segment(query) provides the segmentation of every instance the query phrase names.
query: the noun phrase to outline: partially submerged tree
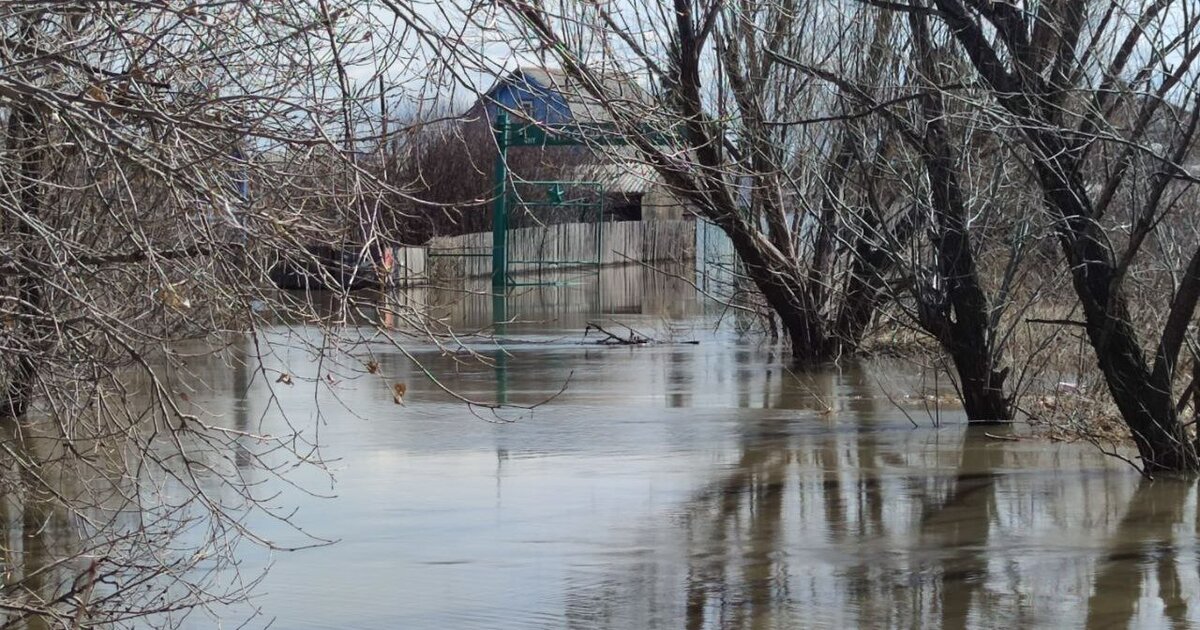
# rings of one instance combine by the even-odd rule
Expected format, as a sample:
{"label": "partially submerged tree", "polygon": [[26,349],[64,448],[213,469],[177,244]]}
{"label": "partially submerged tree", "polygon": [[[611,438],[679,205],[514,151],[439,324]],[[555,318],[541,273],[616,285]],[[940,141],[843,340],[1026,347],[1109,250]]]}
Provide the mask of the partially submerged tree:
{"label": "partially submerged tree", "polygon": [[[1010,420],[1014,391],[1007,388],[1001,308],[994,305],[977,263],[982,235],[971,233],[972,181],[958,170],[976,159],[957,157],[948,112],[939,89],[953,78],[942,76],[923,15],[897,30],[891,12],[859,7],[840,12],[833,6],[765,2],[704,4],[680,0],[669,19],[646,7],[537,9],[524,3],[508,5],[523,28],[557,54],[556,61],[588,88],[586,96],[606,108],[623,140],[636,146],[674,190],[729,236],[749,279],[782,322],[797,360],[823,361],[859,347],[874,312],[888,299],[917,304],[912,317],[950,356],[967,412],[972,421]],[[601,66],[631,63],[656,86],[656,101],[649,105],[615,97],[599,82],[588,82]],[[1025,238],[1007,248],[1012,256],[995,291],[1002,302],[1009,296]],[[965,127],[976,129],[987,121],[967,115]],[[913,117],[901,110],[908,103],[918,103]],[[593,27],[580,36],[580,24]],[[912,298],[900,298],[904,286]]]}
{"label": "partially submerged tree", "polygon": [[[1118,1],[1043,2],[1028,10],[1011,3],[965,0],[933,0],[929,2],[887,3],[887,8],[931,16],[947,27],[1005,115],[1003,124],[1018,133],[1026,162],[1038,183],[1084,316],[1082,323],[1113,399],[1129,427],[1147,472],[1200,470],[1194,434],[1180,416],[1178,366],[1200,294],[1200,248],[1190,247],[1166,265],[1148,259],[1147,247],[1174,216],[1190,211],[1195,178],[1188,169],[1200,120],[1200,77],[1194,65],[1200,50],[1200,41],[1191,36],[1200,19],[1187,1],[1161,0],[1137,3],[1137,11]],[[1129,298],[1139,275],[1169,275],[1169,294],[1135,305]],[[1148,342],[1139,333],[1138,316],[1157,322]]]}
{"label": "partially submerged tree", "polygon": [[924,15],[909,15],[914,59],[921,78],[920,112],[924,130],[917,138],[917,149],[925,169],[933,220],[930,235],[936,262],[936,283],[917,282],[918,318],[922,326],[935,337],[950,356],[958,373],[960,389],[968,417],[973,420],[1008,420],[1012,417],[1011,396],[1004,388],[1009,369],[1002,367],[1003,351],[995,338],[997,319],[993,318],[991,304],[982,282],[976,256],[976,246],[969,225],[968,193],[952,147],[945,103],[937,88],[945,82],[938,68]]}
{"label": "partially submerged tree", "polygon": [[[874,12],[835,10],[828,6],[782,2],[707,3],[676,0],[668,12],[653,2],[618,7],[564,2],[555,6],[502,2],[519,29],[571,77],[584,97],[602,109],[613,128],[681,199],[726,233],[753,283],[782,323],[795,359],[806,363],[833,359],[861,341],[892,261],[887,256],[871,256],[876,237],[862,232],[858,218],[869,203],[869,182],[856,180],[879,147],[876,139],[856,122],[861,116],[844,113],[847,95],[824,93],[806,73],[775,61],[769,51],[779,50],[793,59],[824,59],[864,89],[876,90],[894,36],[890,20],[877,20]],[[654,97],[643,101],[613,93],[599,76],[611,67],[642,78]],[[878,207],[869,221],[876,233],[908,229],[903,209]],[[597,142],[598,151],[610,142]]]}
{"label": "partially submerged tree", "polygon": [[[996,317],[977,262],[981,236],[970,227],[971,183],[960,171],[964,159],[954,147],[951,135],[961,127],[968,138],[978,134],[977,120],[969,115],[955,119],[937,89],[949,81],[932,43],[923,16],[910,16],[907,43],[912,61],[892,77],[893,81],[907,80],[910,93],[886,103],[875,98],[870,89],[836,73],[795,60],[775,50],[767,51],[776,61],[834,85],[856,108],[879,113],[872,129],[893,145],[868,178],[873,187],[896,189],[895,202],[914,208],[902,227],[891,234],[877,230],[877,222],[866,222],[861,226],[862,242],[877,242],[873,251],[856,251],[856,266],[882,258],[903,278],[904,291],[887,293],[893,308],[914,304],[908,313],[918,326],[935,339],[951,361],[968,418],[972,421],[1006,421],[1012,417],[1012,393],[1005,390],[1008,368],[1002,368],[1004,354]],[[892,109],[905,101],[916,101],[914,115]],[[879,211],[869,206],[861,216],[875,216]],[[876,271],[872,276],[882,288],[885,279]],[[884,24],[892,18],[886,11],[878,17]]]}

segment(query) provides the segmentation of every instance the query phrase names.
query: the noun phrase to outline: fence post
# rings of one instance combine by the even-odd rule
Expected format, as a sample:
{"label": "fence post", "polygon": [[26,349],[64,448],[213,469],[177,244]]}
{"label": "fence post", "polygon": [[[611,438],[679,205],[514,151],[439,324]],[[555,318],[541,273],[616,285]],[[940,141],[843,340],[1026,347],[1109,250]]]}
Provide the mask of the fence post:
{"label": "fence post", "polygon": [[494,126],[494,132],[498,151],[495,164],[494,181],[495,198],[492,222],[493,241],[492,246],[492,289],[494,293],[505,292],[507,283],[507,225],[508,221],[507,194],[507,166],[506,159],[508,144],[508,117],[506,112],[498,111]]}

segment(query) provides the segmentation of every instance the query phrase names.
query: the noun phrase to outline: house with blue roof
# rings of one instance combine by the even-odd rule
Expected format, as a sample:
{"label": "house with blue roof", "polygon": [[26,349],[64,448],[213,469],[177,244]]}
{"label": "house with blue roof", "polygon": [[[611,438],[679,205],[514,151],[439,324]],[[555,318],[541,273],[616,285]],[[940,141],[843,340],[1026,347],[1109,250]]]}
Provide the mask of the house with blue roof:
{"label": "house with blue roof", "polygon": [[[533,67],[521,67],[500,78],[476,103],[466,114],[467,119],[490,125],[502,110],[517,119],[547,125],[575,123],[600,123],[612,121],[607,109],[562,70]],[[565,160],[572,163],[562,179],[597,181],[603,184],[609,199],[609,217],[616,220],[677,219],[689,215],[683,209],[684,205],[666,190],[650,166],[634,158],[631,151],[627,161],[609,154],[607,163],[593,164],[574,164],[579,160]],[[605,95],[611,98],[644,103],[648,94],[628,75],[610,73],[600,77]],[[566,147],[555,147],[559,149],[576,150]]]}

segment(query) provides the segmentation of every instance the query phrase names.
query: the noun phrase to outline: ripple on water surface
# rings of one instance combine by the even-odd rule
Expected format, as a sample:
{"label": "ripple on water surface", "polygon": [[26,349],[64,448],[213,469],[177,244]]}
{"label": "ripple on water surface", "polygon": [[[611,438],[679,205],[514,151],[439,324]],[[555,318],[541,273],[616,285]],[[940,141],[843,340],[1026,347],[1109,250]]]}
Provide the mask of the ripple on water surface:
{"label": "ripple on water surface", "polygon": [[[387,381],[358,380],[338,392],[345,408],[319,397],[326,415],[321,431],[327,457],[339,457],[335,500],[295,497],[306,529],[341,540],[334,546],[278,556],[256,603],[278,628],[633,629],[778,628],[1151,627],[1198,622],[1195,487],[1182,482],[1147,483],[1085,446],[994,439],[981,430],[963,428],[955,410],[936,409],[943,428],[934,430],[931,410],[899,399],[924,384],[919,369],[877,362],[801,374],[788,370],[777,350],[736,332],[734,321],[713,332],[722,309],[699,302],[684,288],[641,278],[613,296],[557,288],[544,300],[523,297],[506,332],[521,341],[501,350],[489,342],[473,342],[489,364],[424,349],[413,355],[446,386],[471,399],[526,404],[555,398],[532,412],[469,410],[427,381],[408,357],[377,348],[386,375],[409,384],[404,408],[393,404]],[[672,340],[700,342],[611,348],[579,343],[587,321],[602,317]],[[266,387],[256,381],[224,392],[259,413],[267,406]],[[481,327],[486,308],[473,303],[448,316],[461,328]],[[312,395],[282,401],[292,415],[310,417]],[[301,360],[281,355],[292,372],[305,375]]]}

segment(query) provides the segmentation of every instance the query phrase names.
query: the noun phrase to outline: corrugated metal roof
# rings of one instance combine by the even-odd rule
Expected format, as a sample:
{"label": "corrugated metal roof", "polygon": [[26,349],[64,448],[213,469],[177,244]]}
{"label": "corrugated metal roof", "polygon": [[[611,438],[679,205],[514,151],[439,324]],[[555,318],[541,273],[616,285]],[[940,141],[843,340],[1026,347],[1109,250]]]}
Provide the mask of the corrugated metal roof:
{"label": "corrugated metal roof", "polygon": [[652,167],[643,163],[619,163],[617,164],[598,164],[581,166],[572,170],[571,179],[581,181],[598,181],[604,186],[606,192],[612,194],[643,194],[656,182],[656,175]]}

